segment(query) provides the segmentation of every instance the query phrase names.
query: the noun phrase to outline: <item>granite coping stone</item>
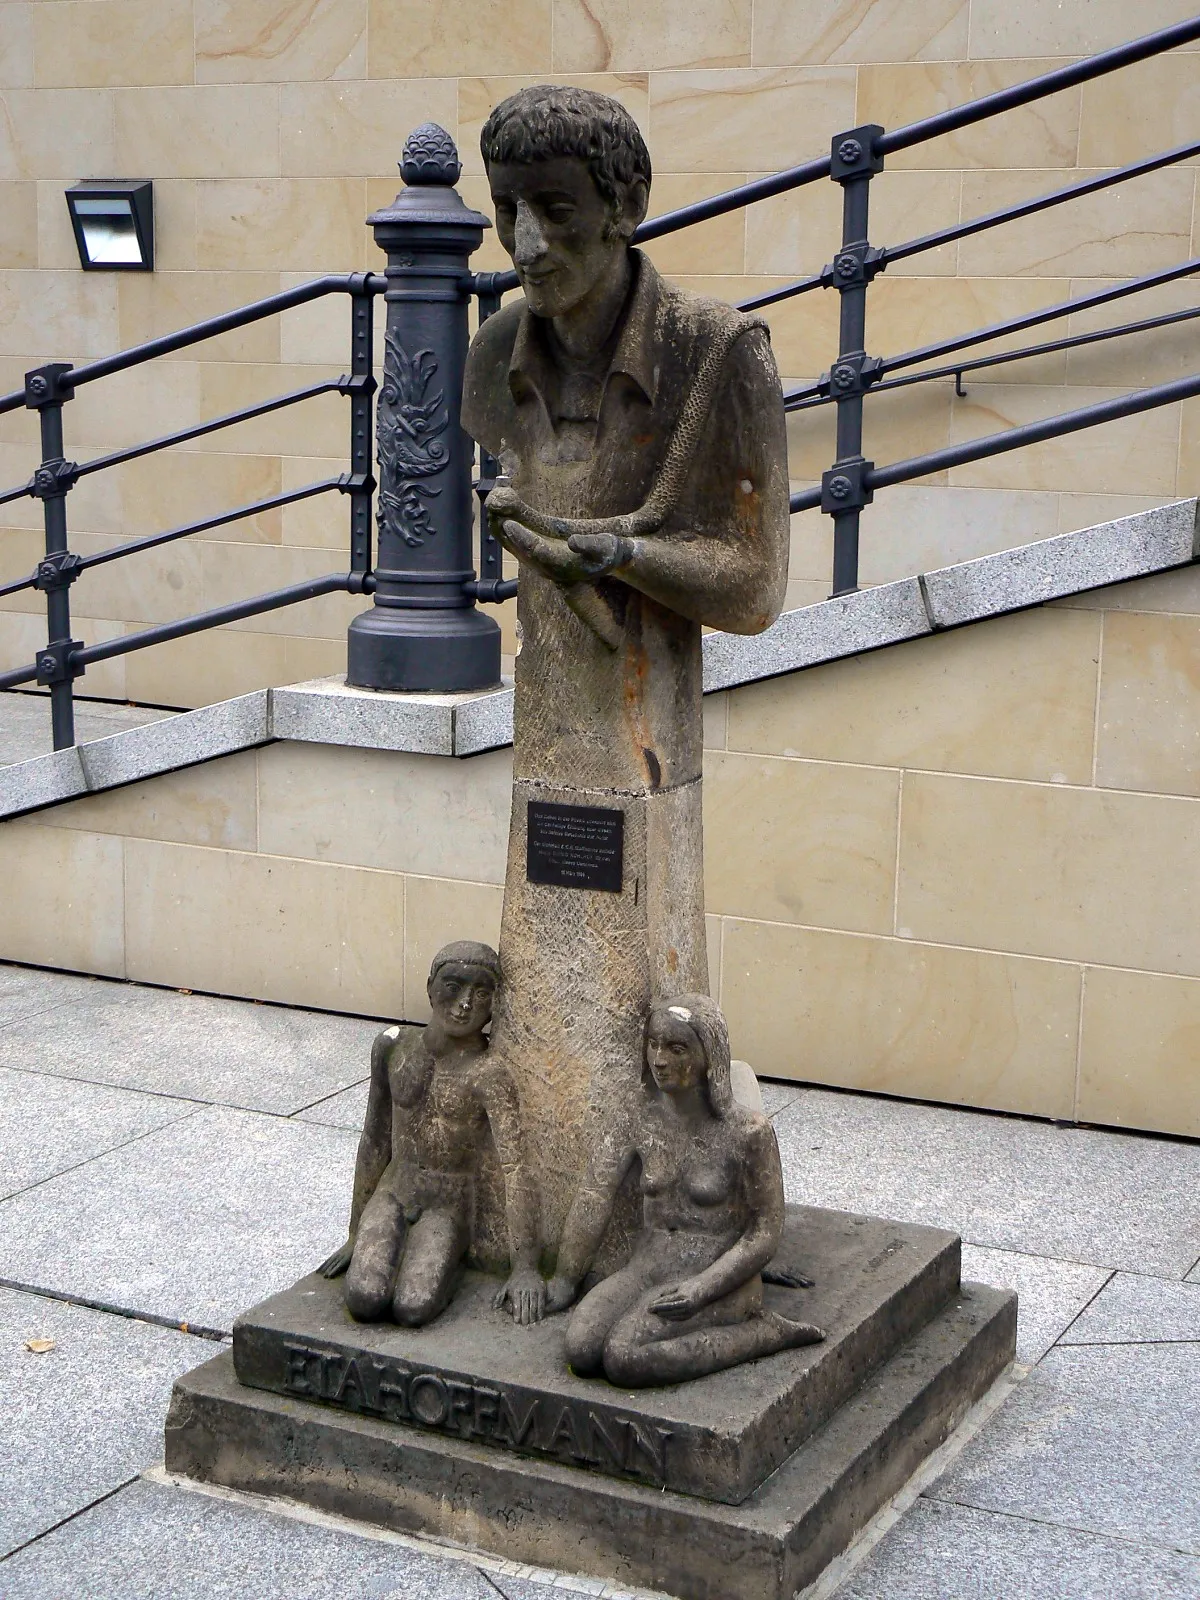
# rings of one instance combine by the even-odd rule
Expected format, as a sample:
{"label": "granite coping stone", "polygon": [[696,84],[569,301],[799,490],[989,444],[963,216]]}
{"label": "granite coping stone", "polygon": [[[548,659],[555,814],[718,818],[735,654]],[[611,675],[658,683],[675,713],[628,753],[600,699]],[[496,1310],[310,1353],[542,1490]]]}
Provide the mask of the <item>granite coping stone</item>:
{"label": "granite coping stone", "polygon": [[536,1327],[515,1331],[506,1314],[490,1309],[497,1280],[469,1272],[448,1309],[428,1328],[408,1329],[386,1322],[357,1324],[345,1309],[342,1283],[314,1274],[236,1319],[233,1360],[241,1383],[486,1444],[493,1450],[582,1465],[590,1471],[738,1505],[892,1355],[946,1306],[959,1285],[959,1240],[945,1231],[811,1208],[789,1208],[777,1261],[817,1281],[810,1290],[767,1289],[768,1304],[783,1314],[826,1328],[829,1339],[683,1384],[632,1392],[572,1375],[564,1355],[565,1317],[548,1318]]}
{"label": "granite coping stone", "polygon": [[787,1600],[814,1578],[955,1427],[1011,1360],[1015,1325],[1015,1297],[977,1285],[963,1285],[944,1311],[915,1336],[739,1507],[603,1476],[545,1459],[529,1460],[432,1430],[419,1430],[238,1384],[229,1352],[178,1380],[166,1427],[166,1471],[202,1482],[298,1501],[319,1510],[401,1531],[473,1545],[505,1559],[605,1578],[616,1587],[647,1588],[698,1600]]}
{"label": "granite coping stone", "polygon": [[[1188,500],[785,612],[759,636],[711,633],[703,639],[705,693],[719,692],[1053,600],[1179,567],[1197,559],[1197,499]],[[359,689],[334,676],[249,694],[81,744],[73,751],[40,756],[0,769],[0,819],[281,739],[463,758],[512,743],[513,687],[510,679],[494,689],[457,695],[383,693]]]}
{"label": "granite coping stone", "polygon": [[[181,1332],[7,1288],[0,1288],[0,1382],[7,1400],[0,1408],[0,1558],[120,1485],[156,1458],[173,1381],[215,1350],[213,1344]],[[40,1354],[28,1351],[29,1339],[53,1339],[53,1349]],[[3,1565],[0,1590],[10,1600],[10,1565]],[[75,1583],[41,1593],[92,1593]]]}

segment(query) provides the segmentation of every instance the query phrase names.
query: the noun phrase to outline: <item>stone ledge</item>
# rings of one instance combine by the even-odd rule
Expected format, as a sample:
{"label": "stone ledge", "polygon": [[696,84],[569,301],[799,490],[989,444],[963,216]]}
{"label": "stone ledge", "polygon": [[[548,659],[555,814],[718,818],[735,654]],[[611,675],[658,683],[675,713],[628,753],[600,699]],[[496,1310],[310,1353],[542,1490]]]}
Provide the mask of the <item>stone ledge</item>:
{"label": "stone ledge", "polygon": [[[716,632],[704,638],[704,691],[714,693],[1185,565],[1200,557],[1199,503],[1195,498],[783,613],[771,628],[753,638]],[[0,769],[0,820],[278,740],[288,740],[462,758],[504,747],[512,743],[513,690],[509,679],[496,689],[459,695],[382,694],[350,687],[337,676],[243,696]]]}

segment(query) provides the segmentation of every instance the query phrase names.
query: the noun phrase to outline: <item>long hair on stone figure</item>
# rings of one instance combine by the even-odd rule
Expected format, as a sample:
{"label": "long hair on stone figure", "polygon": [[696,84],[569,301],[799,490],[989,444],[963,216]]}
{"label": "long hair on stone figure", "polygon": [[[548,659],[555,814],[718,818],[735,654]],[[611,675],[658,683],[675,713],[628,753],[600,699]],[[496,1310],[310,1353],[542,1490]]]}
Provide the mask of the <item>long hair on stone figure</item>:
{"label": "long hair on stone figure", "polygon": [[685,994],[653,1002],[647,1015],[643,1038],[643,1080],[650,1075],[645,1063],[650,1026],[655,1015],[664,1012],[688,1027],[700,1045],[705,1063],[706,1089],[708,1101],[715,1117],[723,1121],[732,1109],[734,1102],[731,1080],[731,1051],[727,1022],[719,1006],[708,996],[697,994]]}

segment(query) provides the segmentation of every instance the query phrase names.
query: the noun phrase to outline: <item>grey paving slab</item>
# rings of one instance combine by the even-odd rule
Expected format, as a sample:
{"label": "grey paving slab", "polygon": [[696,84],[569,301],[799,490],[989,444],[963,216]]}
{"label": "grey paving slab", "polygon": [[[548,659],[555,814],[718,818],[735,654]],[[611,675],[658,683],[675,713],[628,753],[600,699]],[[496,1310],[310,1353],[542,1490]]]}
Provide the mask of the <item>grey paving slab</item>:
{"label": "grey paving slab", "polygon": [[[4,1199],[152,1131],[196,1112],[194,1104],[86,1083],[56,1081],[39,1075],[0,1068],[0,1203]],[[6,1271],[0,1254],[0,1277],[15,1275]]]}
{"label": "grey paving slab", "polygon": [[763,1101],[763,1108],[768,1117],[773,1117],[786,1106],[796,1100],[802,1091],[800,1086],[775,1080],[760,1079],[759,1083]]}
{"label": "grey paving slab", "polygon": [[228,1331],[237,1312],[284,1288],[309,1271],[344,1238],[357,1139],[351,1132],[223,1108],[205,1108],[181,1121],[0,1204],[0,1275],[16,1282],[218,1330]]}
{"label": "grey paving slab", "polygon": [[[25,1013],[7,1021],[1,988],[0,1064],[287,1115],[358,1080],[369,1070],[370,1046],[380,1022],[110,981],[46,972],[18,987]],[[44,1002],[42,1013],[30,1010],[31,997],[40,994]]]}
{"label": "grey paving slab", "polygon": [[0,1567],[0,1589],[6,1600],[52,1600],[83,1595],[89,1600],[196,1600],[197,1595],[223,1600],[460,1600],[496,1600],[496,1591],[476,1568],[463,1561],[439,1560],[401,1544],[370,1539],[200,1495],[185,1489],[142,1481],[132,1485],[13,1556]]}
{"label": "grey paving slab", "polygon": [[1189,1282],[1200,1282],[1200,1262],[1197,1263],[1188,1274],[1185,1281]]}
{"label": "grey paving slab", "polygon": [[837,1591],[837,1600],[1195,1600],[1200,1594],[1200,1562],[1175,1552],[1124,1543],[1085,1532],[920,1500]]}
{"label": "grey paving slab", "polygon": [[1032,1366],[1068,1331],[1079,1315],[1112,1275],[1106,1269],[964,1244],[962,1258],[962,1276],[966,1280],[1014,1290],[1018,1295],[1017,1362]]}
{"label": "grey paving slab", "polygon": [[931,1498],[1082,1529],[1115,1538],[1172,1547],[1200,1557],[1200,1382],[1200,1363],[1195,1346],[1187,1344],[1143,1344],[1056,1348],[1049,1352],[941,1479],[927,1491]]}
{"label": "grey paving slab", "polygon": [[91,995],[103,980],[83,976],[0,962],[0,1029],[18,1018],[44,1013],[71,1002],[80,995]]}
{"label": "grey paving slab", "polygon": [[296,1114],[296,1120],[308,1121],[327,1126],[351,1129],[361,1131],[364,1122],[369,1088],[369,1078],[365,1078],[358,1083]]}
{"label": "grey paving slab", "polygon": [[1196,1374],[1200,1382],[1200,1285],[1121,1273],[1115,1276],[1062,1337],[1066,1346],[1123,1342],[1192,1342],[1196,1344]]}
{"label": "grey paving slab", "polygon": [[[0,1288],[0,1381],[6,1400],[0,1408],[0,1557],[117,1487],[161,1456],[163,1424],[174,1378],[212,1356],[217,1346],[178,1331]],[[29,1339],[54,1339],[54,1350],[37,1355],[25,1347]],[[6,1566],[0,1568],[0,1593],[7,1595]]]}
{"label": "grey paving slab", "polygon": [[1200,1144],[1075,1128],[980,1113],[808,1089],[775,1117],[789,1199],[955,1228],[968,1242],[1035,1255],[1180,1278],[1200,1256]]}
{"label": "grey paving slab", "polygon": [[[53,750],[49,696],[14,692],[0,693],[0,767],[47,754]],[[115,733],[165,719],[175,714],[169,711],[119,704],[110,704],[77,699],[75,703],[76,738],[81,742],[102,738]]]}

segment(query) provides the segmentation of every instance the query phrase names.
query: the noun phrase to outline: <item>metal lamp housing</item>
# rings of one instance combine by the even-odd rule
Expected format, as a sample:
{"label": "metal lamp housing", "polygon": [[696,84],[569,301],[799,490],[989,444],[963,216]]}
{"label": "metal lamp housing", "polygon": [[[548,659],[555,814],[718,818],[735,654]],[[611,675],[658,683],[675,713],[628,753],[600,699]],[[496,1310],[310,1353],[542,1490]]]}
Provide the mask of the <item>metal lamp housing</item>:
{"label": "metal lamp housing", "polygon": [[151,181],[87,180],[66,190],[66,199],[81,264],[85,271],[152,271],[154,267],[154,238],[152,185]]}

